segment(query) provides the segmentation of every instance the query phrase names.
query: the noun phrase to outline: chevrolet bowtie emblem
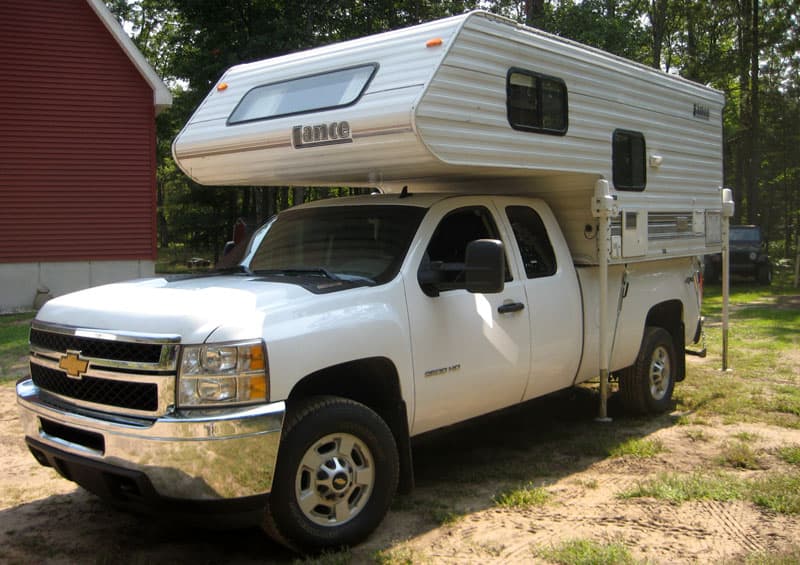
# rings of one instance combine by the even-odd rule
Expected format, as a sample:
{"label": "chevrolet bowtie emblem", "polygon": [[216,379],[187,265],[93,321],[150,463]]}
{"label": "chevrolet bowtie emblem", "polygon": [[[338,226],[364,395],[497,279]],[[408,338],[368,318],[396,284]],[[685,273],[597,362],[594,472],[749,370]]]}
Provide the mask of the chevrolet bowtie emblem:
{"label": "chevrolet bowtie emblem", "polygon": [[59,363],[59,367],[66,372],[68,376],[80,379],[83,374],[87,371],[89,363],[88,361],[80,358],[80,351],[74,351],[68,350],[66,354],[61,357]]}

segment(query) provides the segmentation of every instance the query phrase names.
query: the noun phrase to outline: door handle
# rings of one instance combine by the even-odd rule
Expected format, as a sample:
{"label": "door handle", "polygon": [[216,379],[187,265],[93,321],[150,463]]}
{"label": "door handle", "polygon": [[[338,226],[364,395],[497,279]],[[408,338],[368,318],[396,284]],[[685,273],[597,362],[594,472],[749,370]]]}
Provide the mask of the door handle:
{"label": "door handle", "polygon": [[502,314],[511,313],[517,312],[523,310],[525,307],[524,303],[516,302],[509,303],[503,304],[497,308],[498,313]]}

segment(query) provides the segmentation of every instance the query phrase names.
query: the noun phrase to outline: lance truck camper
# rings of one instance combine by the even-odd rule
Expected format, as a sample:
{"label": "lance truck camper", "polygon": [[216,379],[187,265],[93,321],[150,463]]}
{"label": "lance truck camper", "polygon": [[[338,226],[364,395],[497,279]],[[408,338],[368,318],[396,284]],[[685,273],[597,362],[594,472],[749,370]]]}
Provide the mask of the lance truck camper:
{"label": "lance truck camper", "polygon": [[608,377],[617,377],[624,406],[636,413],[668,410],[674,385],[685,377],[685,348],[701,335],[699,256],[721,251],[730,206],[721,189],[722,93],[481,11],[422,25],[230,68],[173,141],[174,159],[189,177],[208,185],[292,185],[373,187],[376,195],[313,202],[283,212],[269,222],[237,271],[177,280],[158,278],[99,287],[52,299],[38,312],[31,329],[30,377],[16,384],[26,440],[37,460],[119,506],[168,512],[222,512],[259,521],[272,536],[295,549],[357,544],[381,522],[396,491],[413,485],[411,437],[599,377],[604,417]]}

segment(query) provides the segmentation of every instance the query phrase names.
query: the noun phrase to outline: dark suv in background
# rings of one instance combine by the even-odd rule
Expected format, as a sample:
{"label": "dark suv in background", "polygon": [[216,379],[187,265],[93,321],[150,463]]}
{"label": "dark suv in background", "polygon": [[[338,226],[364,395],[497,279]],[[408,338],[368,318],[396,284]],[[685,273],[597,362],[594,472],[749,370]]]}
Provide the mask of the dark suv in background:
{"label": "dark suv in background", "polygon": [[[751,277],[760,284],[767,285],[772,282],[772,265],[769,259],[765,242],[763,241],[760,227],[752,225],[730,226],[730,276]],[[713,283],[720,279],[722,267],[721,254],[705,255],[704,262],[704,277],[706,281]]]}

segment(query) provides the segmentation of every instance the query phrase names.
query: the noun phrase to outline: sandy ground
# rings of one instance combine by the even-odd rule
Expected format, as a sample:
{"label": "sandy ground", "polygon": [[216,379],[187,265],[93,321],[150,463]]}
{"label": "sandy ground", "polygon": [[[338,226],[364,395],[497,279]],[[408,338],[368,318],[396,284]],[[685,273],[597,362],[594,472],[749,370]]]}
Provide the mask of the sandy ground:
{"label": "sandy ground", "polygon": [[[617,458],[589,454],[595,425],[592,405],[583,399],[556,397],[425,437],[414,448],[417,488],[411,496],[399,497],[388,517],[369,540],[349,552],[352,563],[373,562],[378,555],[408,563],[490,563],[535,562],[534,549],[577,538],[621,542],[631,550],[635,558],[654,563],[739,563],[756,552],[782,552],[800,541],[800,516],[785,516],[764,510],[748,502],[692,502],[676,505],[650,499],[619,499],[617,494],[645,479],[666,471],[685,472],[720,469],[719,455],[723,446],[746,433],[764,469],[756,471],[726,470],[744,477],[766,472],[798,472],[775,455],[779,446],[800,445],[800,431],[762,425],[677,425],[676,415],[611,424],[630,426],[630,436],[659,440],[666,450],[649,459]],[[52,469],[40,467],[26,449],[21,433],[12,384],[0,385],[0,562],[29,563],[291,562],[298,558],[271,542],[257,530],[218,531],[186,527],[174,521],[121,513],[56,474]],[[545,487],[552,496],[545,506],[518,510],[498,507],[494,501],[498,492],[520,482]]]}

